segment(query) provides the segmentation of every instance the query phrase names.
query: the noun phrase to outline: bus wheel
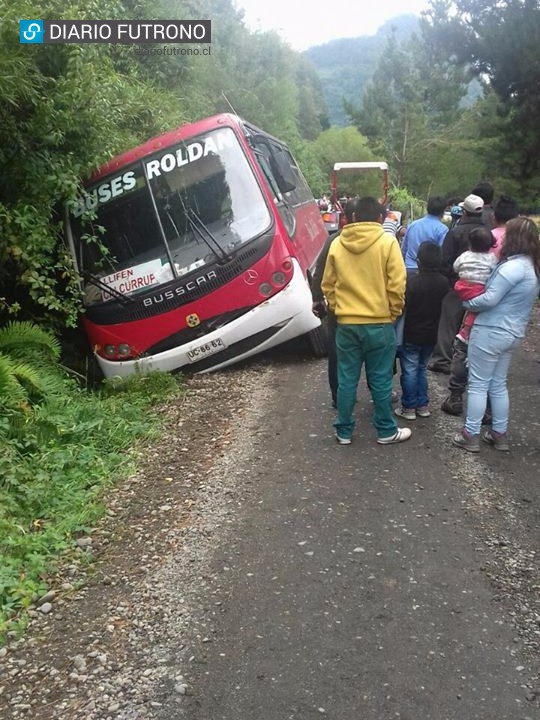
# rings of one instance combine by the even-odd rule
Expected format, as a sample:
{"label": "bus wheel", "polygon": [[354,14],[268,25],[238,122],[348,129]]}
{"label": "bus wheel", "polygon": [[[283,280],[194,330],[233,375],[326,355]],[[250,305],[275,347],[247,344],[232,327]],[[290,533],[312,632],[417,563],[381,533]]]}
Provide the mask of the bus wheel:
{"label": "bus wheel", "polygon": [[328,343],[326,326],[326,322],[323,320],[322,324],[318,327],[312,330],[305,335],[310,349],[315,358],[321,358],[326,356],[328,351]]}

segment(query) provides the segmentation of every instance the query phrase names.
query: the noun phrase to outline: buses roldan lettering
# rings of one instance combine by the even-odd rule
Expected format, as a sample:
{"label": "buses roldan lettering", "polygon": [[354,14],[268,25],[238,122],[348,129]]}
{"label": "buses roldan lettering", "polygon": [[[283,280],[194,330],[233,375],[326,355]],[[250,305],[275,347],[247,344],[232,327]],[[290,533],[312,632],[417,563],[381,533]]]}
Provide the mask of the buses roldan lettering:
{"label": "buses roldan lettering", "polygon": [[[159,158],[155,158],[146,162],[146,172],[149,180],[169,172],[205,157],[210,153],[218,154],[219,150],[230,144],[231,138],[228,133],[220,133],[217,137],[217,142],[211,135],[200,141],[173,148]],[[79,217],[85,212],[95,211],[98,205],[102,205],[123,194],[135,188],[137,183],[134,171],[127,171],[121,175],[105,182],[86,191],[83,197],[79,197],[72,208],[73,217]]]}

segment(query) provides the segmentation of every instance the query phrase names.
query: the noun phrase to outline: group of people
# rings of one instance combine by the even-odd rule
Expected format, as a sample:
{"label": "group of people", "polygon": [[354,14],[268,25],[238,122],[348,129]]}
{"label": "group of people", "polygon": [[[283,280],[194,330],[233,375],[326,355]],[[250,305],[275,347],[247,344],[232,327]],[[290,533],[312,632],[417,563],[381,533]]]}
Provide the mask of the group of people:
{"label": "group of people", "polygon": [[[400,232],[394,218],[385,223],[387,212],[373,197],[351,198],[344,209],[348,224],[328,240],[318,262],[314,278],[314,313],[327,316],[329,343],[328,374],[333,404],[338,411],[334,426],[338,444],[350,445],[355,427],[354,410],[362,367],[373,402],[373,422],[379,444],[401,443],[411,436],[410,426],[398,427],[397,418],[410,421],[431,415],[427,369],[449,373],[449,393],[441,409],[456,416],[466,410],[463,428],[453,439],[453,445],[470,452],[479,452],[481,439],[501,451],[509,450],[508,431],[509,407],[507,377],[512,356],[524,335],[539,289],[540,267],[540,241],[537,227],[531,219],[520,215],[516,201],[504,194],[493,204],[493,186],[483,181],[462,202],[452,201],[450,227],[441,221],[449,204],[446,198],[430,197],[425,216],[408,224],[400,245]],[[401,402],[393,409],[393,376],[400,362]],[[490,426],[481,434],[481,424],[489,416]]]}

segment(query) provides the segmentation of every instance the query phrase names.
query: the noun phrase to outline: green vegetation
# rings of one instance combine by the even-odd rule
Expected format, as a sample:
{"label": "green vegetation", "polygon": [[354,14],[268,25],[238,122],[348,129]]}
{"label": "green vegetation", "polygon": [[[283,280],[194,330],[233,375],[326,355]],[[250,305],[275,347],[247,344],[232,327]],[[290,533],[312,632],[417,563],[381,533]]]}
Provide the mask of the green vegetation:
{"label": "green vegetation", "polygon": [[540,139],[537,120],[540,110],[540,91],[538,81],[540,69],[540,6],[536,0],[433,0],[424,22],[424,35],[426,42],[434,46],[452,62],[468,70],[469,76],[478,78],[494,99],[488,111],[479,103],[479,132],[484,143],[481,153],[485,163],[496,183],[511,189],[524,207],[532,210],[538,208],[540,191]]}
{"label": "green vegetation", "polygon": [[430,194],[465,195],[481,179],[490,179],[497,191],[515,195],[524,211],[536,211],[540,204],[540,151],[536,119],[540,110],[540,96],[537,79],[540,62],[540,7],[536,0],[432,0],[421,21],[405,16],[392,20],[380,29],[376,36],[337,40],[309,50],[306,54],[318,69],[332,122],[339,125],[354,124],[368,141],[371,151],[389,162],[393,183],[424,199]]}
{"label": "green vegetation", "polygon": [[[329,192],[331,174],[335,162],[368,161],[382,159],[376,157],[370,148],[367,139],[353,126],[345,128],[332,127],[322,132],[312,145],[324,178],[324,184],[318,193]],[[351,176],[344,174],[338,178],[339,184],[338,190],[340,194],[371,194],[380,195],[382,184],[380,178],[375,179],[374,175],[358,174]]]}
{"label": "green vegetation", "polygon": [[129,461],[126,466],[126,453],[137,439],[150,437],[158,431],[160,422],[152,408],[157,402],[176,397],[182,391],[177,377],[166,374],[131,377],[128,382],[109,382],[98,392],[87,394],[57,363],[59,347],[54,338],[30,323],[13,323],[0,331],[0,639],[6,630],[15,625],[20,612],[47,589],[47,577],[55,568],[60,558],[75,547],[76,538],[88,531],[103,513],[104,490],[112,484],[119,470],[124,477],[130,470]]}
{"label": "green vegetation", "polygon": [[[316,69],[320,79],[328,111],[329,121],[333,126],[347,126],[351,120],[345,108],[346,103],[360,101],[369,82],[379,59],[385,50],[387,38],[394,33],[402,41],[410,37],[413,32],[418,30],[419,19],[413,15],[404,15],[386,22],[373,37],[362,35],[362,27],[357,28],[359,37],[332,40],[325,44],[307,49],[305,55]],[[349,35],[349,30],[344,20],[344,31]],[[324,16],[319,22],[324,23]]]}
{"label": "green vegetation", "polygon": [[[62,208],[80,192],[82,179],[111,157],[164,131],[213,113],[234,111],[289,144],[315,194],[328,191],[332,165],[338,161],[386,160],[390,166],[391,203],[407,215],[419,216],[428,194],[466,195],[479,179],[492,180],[497,192],[513,194],[526,212],[540,209],[540,141],[536,126],[539,114],[540,10],[537,0],[433,0],[421,23],[408,17],[391,23],[372,38],[338,41],[300,56],[272,32],[249,32],[232,0],[157,0],[72,0],[68,7],[60,0],[0,0],[0,329],[0,415],[0,629],[46,587],[46,578],[63,552],[99,518],[104,489],[111,484],[124,454],[137,437],[147,437],[159,423],[149,409],[153,402],[180,391],[174,377],[154,376],[89,392],[63,366],[67,334],[76,328],[81,307],[79,285],[62,238]],[[212,19],[212,55],[137,55],[129,45],[20,45],[19,18]],[[352,192],[378,192],[370,185],[345,188]],[[348,127],[331,127],[329,118]]]}
{"label": "green vegetation", "polygon": [[62,204],[78,196],[81,179],[114,155],[185,122],[232,109],[274,135],[287,139],[309,173],[319,173],[307,142],[319,134],[325,111],[317,76],[305,59],[293,52],[275,33],[249,33],[230,0],[204,0],[194,10],[188,1],[152,3],[109,0],[74,0],[69,7],[69,18],[211,18],[213,22],[212,56],[185,56],[137,55],[131,46],[105,45],[27,45],[19,43],[19,18],[66,18],[66,5],[59,0],[35,3],[28,0],[0,0],[0,67],[0,317],[36,318],[54,330],[75,325],[80,308],[80,293],[61,235]]}
{"label": "green vegetation", "polygon": [[474,124],[470,122],[470,111],[461,110],[460,101],[468,89],[464,71],[439,54],[437,49],[421,42],[416,34],[409,41],[401,42],[394,36],[390,37],[364,94],[361,108],[349,102],[347,107],[356,125],[387,160],[392,169],[392,178],[396,185],[408,187],[416,195],[424,198],[431,194],[465,194],[485,172],[480,156],[475,151],[478,132]]}

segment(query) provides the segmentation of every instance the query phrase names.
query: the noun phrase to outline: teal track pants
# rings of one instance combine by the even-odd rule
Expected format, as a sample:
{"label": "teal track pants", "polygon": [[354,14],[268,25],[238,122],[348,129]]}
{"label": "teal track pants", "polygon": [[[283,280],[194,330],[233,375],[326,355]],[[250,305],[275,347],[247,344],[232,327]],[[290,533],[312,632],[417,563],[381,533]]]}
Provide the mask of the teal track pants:
{"label": "teal track pants", "polygon": [[394,328],[391,323],[375,324],[338,324],[336,334],[337,359],[338,363],[338,387],[337,400],[338,416],[334,426],[339,436],[345,438],[351,438],[355,423],[353,416],[361,370],[364,365],[374,406],[372,422],[380,439],[394,435],[397,430],[397,425],[393,412],[391,400],[393,370],[396,348],[396,340]]}

